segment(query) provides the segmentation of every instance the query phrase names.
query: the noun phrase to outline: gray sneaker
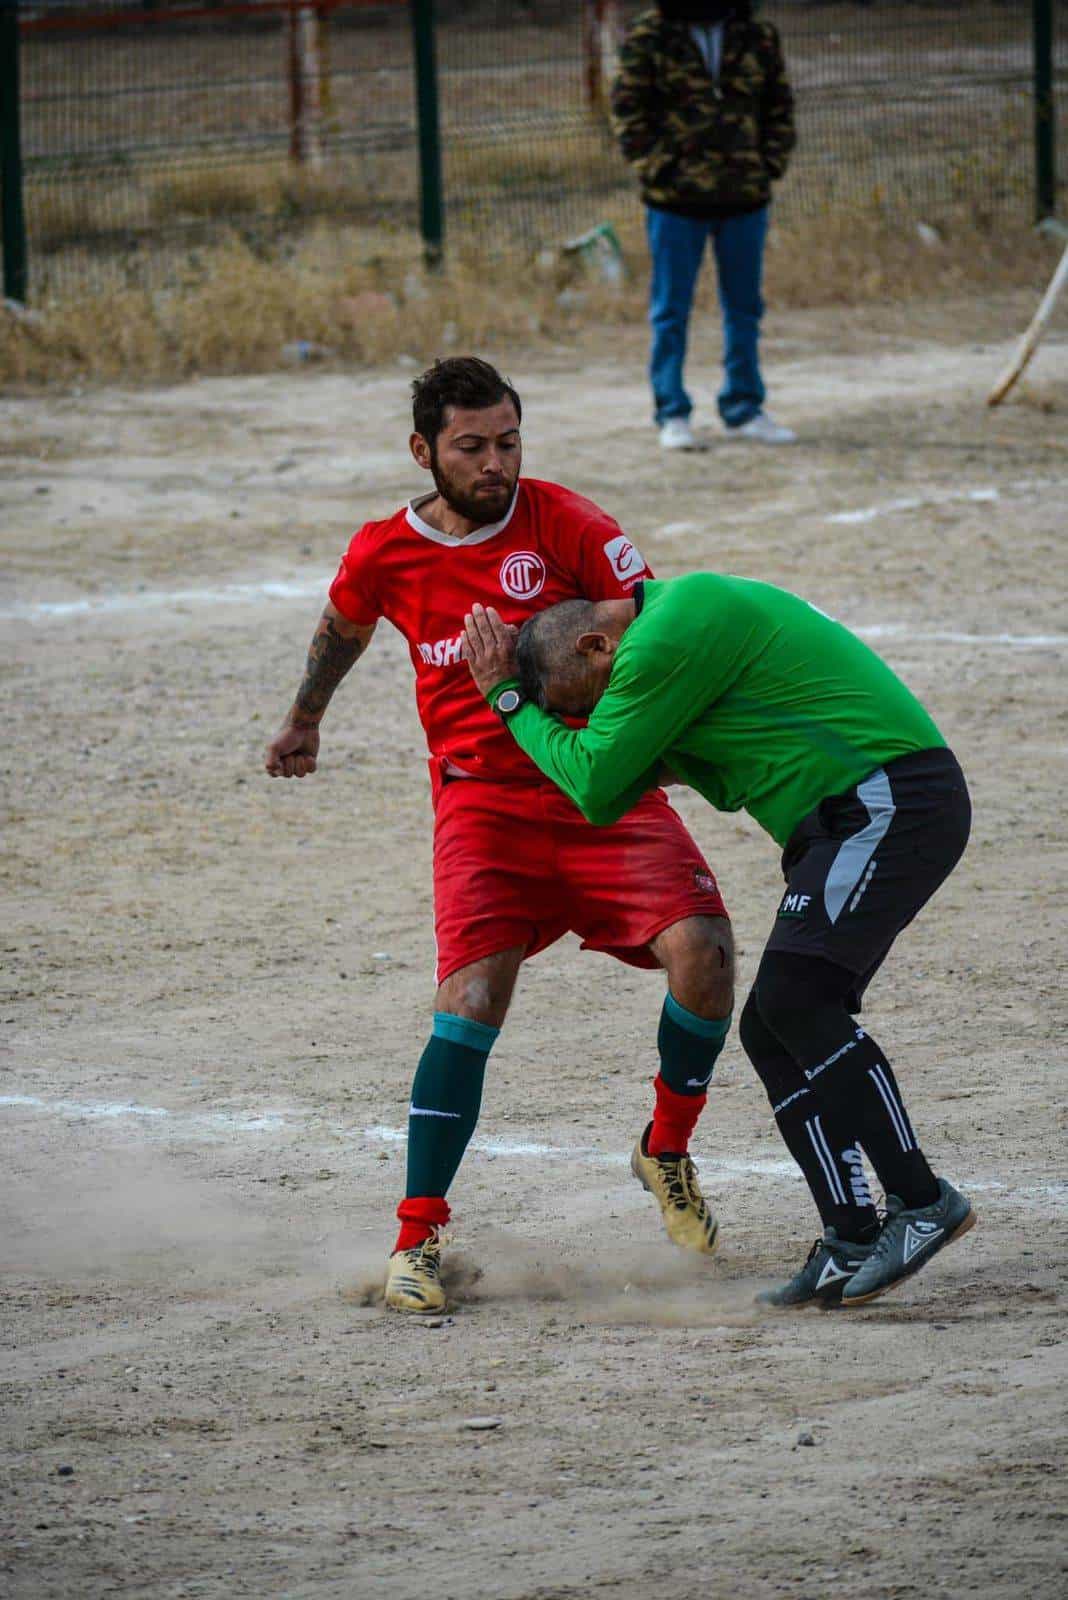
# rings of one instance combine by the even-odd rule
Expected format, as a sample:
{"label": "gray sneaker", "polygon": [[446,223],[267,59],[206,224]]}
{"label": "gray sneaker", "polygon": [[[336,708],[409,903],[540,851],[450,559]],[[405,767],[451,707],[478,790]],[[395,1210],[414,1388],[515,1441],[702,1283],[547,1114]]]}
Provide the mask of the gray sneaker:
{"label": "gray sneaker", "polygon": [[938,1180],[939,1199],[927,1207],[907,1208],[897,1196],[888,1195],[886,1220],[866,1262],[850,1279],[843,1291],[842,1304],[846,1307],[864,1303],[878,1297],[921,1268],[941,1249],[970,1230],[976,1222],[976,1215],[969,1201],[943,1178]]}
{"label": "gray sneaker", "polygon": [[868,1259],[874,1247],[873,1243],[861,1244],[840,1240],[834,1227],[828,1227],[821,1238],[815,1241],[803,1267],[781,1288],[763,1291],[756,1296],[757,1302],[778,1307],[798,1307],[815,1304],[825,1308],[836,1306],[841,1302],[844,1287]]}
{"label": "gray sneaker", "polygon": [[793,430],[776,422],[762,410],[741,425],[725,425],[725,431],[728,437],[753,440],[763,444],[778,445],[796,443],[797,435]]}

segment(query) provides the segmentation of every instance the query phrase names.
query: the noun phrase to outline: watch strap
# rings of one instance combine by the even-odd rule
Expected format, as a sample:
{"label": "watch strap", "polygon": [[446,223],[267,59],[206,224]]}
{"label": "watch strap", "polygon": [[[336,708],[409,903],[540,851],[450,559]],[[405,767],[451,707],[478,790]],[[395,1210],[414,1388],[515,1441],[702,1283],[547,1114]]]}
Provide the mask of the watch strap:
{"label": "watch strap", "polygon": [[486,697],[493,711],[497,711],[497,702],[500,695],[509,689],[519,689],[519,678],[514,676],[495,684]]}

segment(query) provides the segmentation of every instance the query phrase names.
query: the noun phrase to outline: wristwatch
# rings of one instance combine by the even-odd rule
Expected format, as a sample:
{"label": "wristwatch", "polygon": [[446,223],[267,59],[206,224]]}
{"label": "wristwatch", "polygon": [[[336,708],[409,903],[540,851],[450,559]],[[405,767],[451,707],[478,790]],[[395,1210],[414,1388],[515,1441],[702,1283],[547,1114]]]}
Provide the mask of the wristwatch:
{"label": "wristwatch", "polygon": [[495,705],[496,712],[505,720],[519,710],[525,702],[525,698],[517,688],[507,688],[497,698]]}

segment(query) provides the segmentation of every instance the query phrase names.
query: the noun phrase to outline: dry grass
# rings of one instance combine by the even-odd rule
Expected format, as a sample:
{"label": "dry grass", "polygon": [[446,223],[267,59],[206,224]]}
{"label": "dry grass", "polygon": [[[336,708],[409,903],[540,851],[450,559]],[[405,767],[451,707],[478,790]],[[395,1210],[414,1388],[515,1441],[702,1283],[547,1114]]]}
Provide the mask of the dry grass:
{"label": "dry grass", "polygon": [[373,222],[383,210],[383,193],[395,208],[413,200],[416,176],[409,151],[377,153],[372,163],[333,158],[328,172],[296,167],[286,159],[206,166],[166,172],[130,167],[120,177],[104,176],[94,183],[40,182],[29,187],[27,203],[31,252],[40,275],[70,274],[65,256],[89,246],[99,254],[123,249],[134,239],[159,256],[178,250],[177,232],[197,224],[221,228],[258,240],[278,242],[287,231],[313,220],[326,219],[340,223]]}
{"label": "dry grass", "polygon": [[[448,271],[425,283],[418,270],[413,94],[408,26],[394,13],[326,29],[325,123],[328,165],[321,173],[295,170],[286,158],[285,34],[279,29],[201,30],[160,37],[33,36],[24,55],[26,142],[46,160],[26,191],[36,319],[0,316],[0,383],[122,377],[131,381],[272,368],[292,340],[312,340],[343,362],[363,362],[502,340],[566,339],[597,323],[641,323],[648,267],[634,186],[605,127],[583,109],[577,7],[560,4],[550,26],[531,26],[495,4],[443,25],[439,39],[450,257]],[[1043,283],[1052,248],[1026,228],[1031,178],[1028,28],[994,0],[977,0],[963,11],[948,1],[860,15],[853,6],[780,9],[802,130],[797,155],[777,201],[767,265],[767,298],[772,305],[856,304]],[[568,237],[602,220],[614,221],[631,271],[622,290],[575,279],[576,265],[538,260]],[[929,86],[962,72],[975,75],[975,92],[946,99]],[[917,220],[937,222],[941,241],[925,246],[915,231]],[[56,88],[68,84],[70,116],[55,113]],[[713,275],[706,272],[700,304],[714,309]]]}
{"label": "dry grass", "polygon": [[367,235],[321,225],[309,231],[297,252],[262,255],[236,236],[205,253],[180,283],[161,289],[132,288],[53,302],[28,318],[7,316],[0,323],[0,382],[42,382],[80,378],[147,380],[211,373],[268,370],[278,365],[286,343],[304,339],[347,361],[374,362],[395,354],[485,341],[511,327],[531,338],[538,333],[540,311],[553,303],[554,286],[530,275],[511,282],[506,292],[488,297],[478,273],[462,262],[431,282],[412,264],[420,259],[410,242],[381,234],[371,261],[356,253],[367,246]]}
{"label": "dry grass", "polygon": [[[286,157],[206,164],[162,172],[150,166],[131,165],[119,176],[104,176],[95,181],[38,183],[30,188],[28,202],[33,255],[52,256],[62,272],[63,253],[91,241],[95,248],[120,248],[133,237],[161,255],[174,248],[174,230],[199,224],[219,226],[253,243],[281,243],[284,233],[311,221],[373,224],[385,212],[415,214],[418,189],[417,162],[410,147],[351,154],[330,151],[328,165],[319,170],[294,165]],[[467,215],[506,204],[525,204],[551,232],[562,195],[611,197],[614,210],[633,202],[632,184],[601,122],[581,119],[562,136],[559,128],[514,141],[500,139],[450,141],[444,154],[444,177],[452,215]],[[49,262],[41,261],[40,270],[48,277]]]}
{"label": "dry grass", "polygon": [[[619,290],[590,278],[571,259],[469,256],[455,247],[446,270],[430,276],[419,270],[418,242],[407,233],[353,229],[319,220],[306,227],[296,248],[258,249],[236,235],[204,251],[167,287],[116,289],[49,302],[29,318],[4,315],[0,321],[0,381],[8,385],[89,379],[160,380],[197,374],[271,370],[281,363],[284,346],[300,339],[325,348],[323,359],[371,364],[403,353],[421,360],[454,348],[565,339],[594,324],[633,324],[644,316],[647,265],[639,218],[633,212],[620,228],[629,278]],[[878,218],[829,216],[777,227],[772,231],[767,260],[767,301],[776,306],[808,307],[947,298],[960,292],[1026,286],[1038,292],[1052,268],[1057,246],[1026,228],[985,230],[971,223],[945,227],[939,243],[924,243],[913,226],[892,225]],[[716,300],[711,271],[704,275],[700,304],[711,310]]]}
{"label": "dry grass", "polygon": [[562,134],[554,129],[525,134],[519,139],[450,140],[444,151],[444,175],[447,194],[459,196],[485,196],[506,201],[517,190],[527,189],[543,195],[550,203],[562,193],[580,195],[613,190],[621,196],[629,196],[634,185],[603,122],[594,118],[576,117],[572,126]]}
{"label": "dry grass", "polygon": [[899,300],[944,299],[965,291],[991,291],[1032,286],[1038,293],[1055,265],[1056,245],[1026,224],[989,226],[966,219],[939,222],[937,243],[924,243],[916,221],[867,215],[828,214],[809,218],[770,232],[766,270],[766,294],[770,302],[795,307],[850,305]]}
{"label": "dry grass", "polygon": [[378,195],[384,168],[389,173],[389,196],[395,205],[415,190],[416,177],[410,152],[379,153],[375,161],[377,182],[369,183],[368,161],[332,157],[329,171],[296,167],[287,160],[274,164],[259,164],[188,170],[153,181],[147,201],[150,222],[166,224],[176,218],[211,220],[232,224],[244,222],[269,229],[325,218],[340,223],[373,216],[381,207]]}

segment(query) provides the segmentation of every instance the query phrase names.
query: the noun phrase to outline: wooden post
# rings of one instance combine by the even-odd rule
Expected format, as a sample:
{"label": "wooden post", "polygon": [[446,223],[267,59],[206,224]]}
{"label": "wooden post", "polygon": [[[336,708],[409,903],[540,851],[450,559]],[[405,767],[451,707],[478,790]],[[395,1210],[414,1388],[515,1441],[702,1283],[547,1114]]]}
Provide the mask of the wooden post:
{"label": "wooden post", "polygon": [[618,67],[618,54],[621,32],[619,0],[583,0],[583,44],[585,88],[587,104],[595,111],[604,112],[607,108],[610,88]]}
{"label": "wooden post", "polygon": [[288,66],[290,110],[290,157],[295,162],[317,168],[322,165],[322,70],[320,20],[315,6],[291,0],[288,16]]}

